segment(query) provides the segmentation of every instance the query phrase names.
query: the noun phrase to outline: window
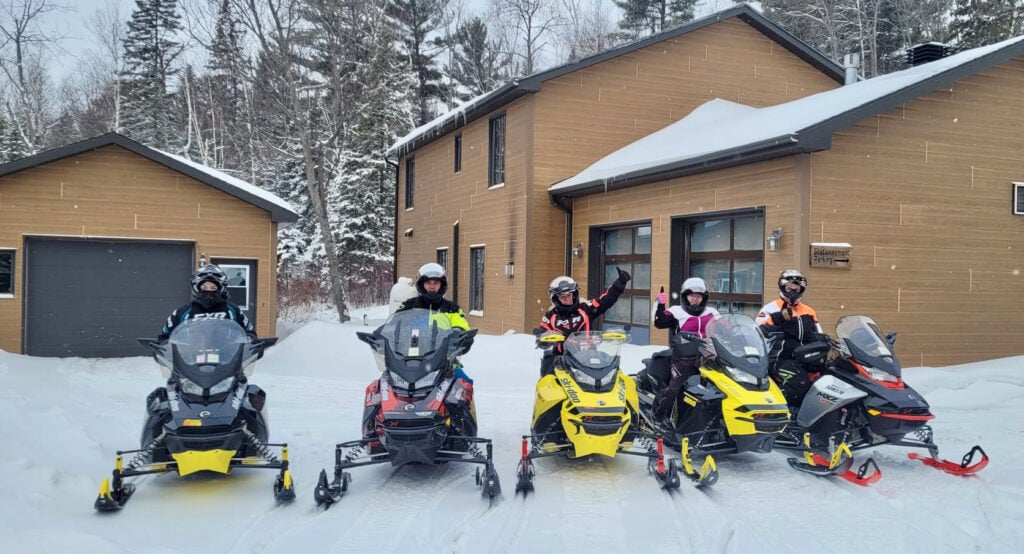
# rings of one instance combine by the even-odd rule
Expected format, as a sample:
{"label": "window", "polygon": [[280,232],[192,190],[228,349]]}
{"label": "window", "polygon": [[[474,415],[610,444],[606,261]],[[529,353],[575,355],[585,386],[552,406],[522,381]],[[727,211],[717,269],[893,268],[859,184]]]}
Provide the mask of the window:
{"label": "window", "polygon": [[484,284],[484,247],[470,247],[470,297],[469,306],[471,312],[483,313]]}
{"label": "window", "polygon": [[414,179],[415,159],[412,157],[408,157],[406,161],[405,174],[405,208],[409,209],[413,208],[414,192]]}
{"label": "window", "polygon": [[708,285],[710,294],[709,304],[723,313],[745,313],[753,315],[760,309],[764,284],[764,266],[763,257],[765,220],[762,213],[748,213],[716,217],[688,222],[690,250],[687,257],[686,276],[703,278]]}
{"label": "window", "polygon": [[1014,182],[1013,185],[1013,215],[1024,215],[1024,183]]}
{"label": "window", "polygon": [[0,250],[0,295],[13,295],[14,291],[13,287],[14,283],[14,272],[15,250]]}
{"label": "window", "polygon": [[457,134],[454,138],[454,172],[457,173],[461,171],[462,167],[462,134]]}
{"label": "window", "polygon": [[488,186],[496,186],[504,183],[505,179],[505,113],[490,119],[489,136],[489,175]]}
{"label": "window", "polygon": [[443,248],[436,249],[436,262],[444,268],[446,273],[448,272],[448,251],[447,247]]}

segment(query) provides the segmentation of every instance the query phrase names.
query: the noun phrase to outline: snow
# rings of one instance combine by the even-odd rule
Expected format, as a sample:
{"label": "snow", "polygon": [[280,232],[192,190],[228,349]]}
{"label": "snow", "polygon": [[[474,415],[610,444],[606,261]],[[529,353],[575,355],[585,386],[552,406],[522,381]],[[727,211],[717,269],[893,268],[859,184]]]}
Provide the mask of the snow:
{"label": "snow", "polygon": [[713,99],[701,105],[687,116],[604,157],[577,174],[550,187],[549,192],[564,192],[575,187],[603,181],[607,183],[631,173],[752,146],[796,142],[801,131],[831,118],[838,116],[950,70],[976,62],[981,57],[1024,41],[1023,36],[987,46],[973,49],[911,68],[862,81],[771,107],[755,108],[720,99]]}
{"label": "snow", "polygon": [[[528,430],[539,357],[530,335],[480,336],[464,361],[475,382],[481,436],[491,438],[505,497],[491,508],[474,483],[474,467],[466,465],[354,468],[350,492],[328,511],[316,508],[311,494],[320,468],[332,468],[334,443],[358,437],[364,386],[378,375],[369,349],[353,335],[381,323],[388,307],[370,309],[366,328],[360,311],[346,324],[321,321],[281,326],[282,340],[258,363],[251,381],[268,391],[272,441],[288,441],[298,497],[291,505],[275,506],[271,489],[275,471],[239,470],[228,476],[148,476],[134,479],[140,488],[121,513],[99,514],[92,509],[100,480],[112,470],[115,450],[137,447],[146,394],[162,383],[158,366],[150,359],[48,359],[0,352],[0,489],[5,493],[0,508],[0,552],[106,554],[354,552],[723,552],[1016,552],[1024,539],[1024,484],[1019,465],[1024,457],[1024,356],[951,367],[905,369],[905,379],[933,404],[936,439],[944,458],[956,460],[976,443],[991,455],[991,465],[975,477],[955,477],[907,459],[905,449],[889,446],[870,451],[885,473],[881,481],[867,488],[796,472],[788,467],[784,453],[748,454],[718,458],[720,481],[709,491],[698,490],[685,483],[674,495],[660,490],[640,457],[579,461],[538,459],[535,495],[513,497],[521,434]],[[657,346],[626,346],[623,366],[633,372]]]}

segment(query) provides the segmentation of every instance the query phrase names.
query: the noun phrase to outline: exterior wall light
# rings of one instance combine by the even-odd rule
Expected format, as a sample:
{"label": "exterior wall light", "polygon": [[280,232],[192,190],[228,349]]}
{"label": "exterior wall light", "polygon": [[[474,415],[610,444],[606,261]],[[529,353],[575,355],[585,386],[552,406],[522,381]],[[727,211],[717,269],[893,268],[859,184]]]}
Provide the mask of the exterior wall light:
{"label": "exterior wall light", "polygon": [[504,265],[505,276],[511,280],[514,276],[514,261],[509,261]]}
{"label": "exterior wall light", "polygon": [[574,257],[582,257],[584,250],[584,245],[582,241],[577,243],[572,249],[572,253]]}
{"label": "exterior wall light", "polygon": [[771,233],[767,235],[766,240],[766,247],[768,252],[779,252],[780,240],[783,235],[783,229],[780,227],[776,227]]}

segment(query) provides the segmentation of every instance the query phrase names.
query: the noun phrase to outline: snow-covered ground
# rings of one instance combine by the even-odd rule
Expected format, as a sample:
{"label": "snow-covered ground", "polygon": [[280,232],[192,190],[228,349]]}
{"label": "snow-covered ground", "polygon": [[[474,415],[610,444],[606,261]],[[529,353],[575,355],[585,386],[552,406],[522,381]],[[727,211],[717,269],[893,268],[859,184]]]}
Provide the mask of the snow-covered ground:
{"label": "snow-covered ground", "polygon": [[[33,358],[0,352],[0,553],[130,553],[555,552],[957,552],[1017,552],[1024,541],[1024,356],[947,368],[906,368],[904,377],[934,406],[936,439],[942,456],[955,461],[973,445],[981,443],[993,461],[975,477],[957,478],[908,459],[904,448],[882,447],[872,451],[885,477],[867,489],[840,480],[820,478],[790,470],[782,453],[718,458],[720,481],[710,490],[697,490],[685,483],[674,495],[660,490],[640,457],[576,462],[546,458],[537,461],[536,493],[526,498],[512,496],[521,435],[528,428],[539,353],[527,335],[480,336],[464,361],[475,382],[480,435],[491,438],[505,497],[491,508],[474,483],[475,466],[354,468],[350,493],[326,512],[316,507],[311,494],[320,468],[332,468],[334,443],[357,438],[364,386],[378,375],[368,348],[355,338],[354,331],[365,329],[360,312],[349,325],[316,321],[294,328],[281,327],[282,340],[257,365],[251,381],[268,390],[272,441],[288,441],[298,497],[292,505],[276,506],[271,492],[275,471],[240,470],[229,476],[149,476],[135,479],[140,488],[122,512],[102,515],[92,509],[100,480],[111,472],[115,450],[137,448],[146,395],[162,381],[156,363],[144,357],[110,360]],[[632,373],[656,347],[626,346],[623,365]],[[369,325],[381,323],[382,310],[370,312]]]}

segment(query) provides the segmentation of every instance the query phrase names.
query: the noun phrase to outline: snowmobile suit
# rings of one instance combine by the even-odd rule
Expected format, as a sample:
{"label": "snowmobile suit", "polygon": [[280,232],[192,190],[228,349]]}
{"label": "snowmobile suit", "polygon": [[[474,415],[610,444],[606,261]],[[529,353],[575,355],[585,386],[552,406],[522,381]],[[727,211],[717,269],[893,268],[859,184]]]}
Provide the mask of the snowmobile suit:
{"label": "snowmobile suit", "polygon": [[227,302],[207,308],[196,302],[192,302],[176,309],[169,315],[157,339],[161,341],[166,341],[175,327],[184,321],[192,319],[227,319],[237,322],[245,331],[250,338],[256,338],[257,334],[251,322],[243,312],[235,305]]}
{"label": "snowmobile suit", "polygon": [[[555,305],[545,313],[539,327],[545,331],[558,331],[567,337],[578,331],[589,331],[593,320],[599,317],[613,306],[625,289],[625,283],[618,279],[598,297],[587,301],[579,302],[579,306],[568,310]],[[562,354],[562,344],[558,343],[544,353],[541,366],[541,376],[553,373],[554,356]]]}
{"label": "snowmobile suit", "polygon": [[783,332],[782,344],[776,353],[776,360],[771,366],[771,376],[779,384],[790,406],[799,406],[811,383],[808,372],[817,370],[792,359],[792,351],[801,345],[818,340],[823,333],[814,309],[802,302],[793,305],[780,298],[765,305],[760,311],[756,320],[757,324],[762,326],[766,332]]}
{"label": "snowmobile suit", "polygon": [[[688,347],[681,348],[674,346],[672,350],[670,379],[668,385],[656,393],[653,406],[655,415],[659,417],[666,414],[670,414],[674,403],[678,400],[680,393],[688,377],[699,374],[700,359],[696,351],[696,344],[691,342]],[[711,320],[721,316],[716,308],[706,307],[700,315],[692,315],[677,305],[665,309],[664,304],[657,304],[654,321],[655,327],[661,329],[675,329],[680,332],[694,333],[703,339],[708,324]]]}

